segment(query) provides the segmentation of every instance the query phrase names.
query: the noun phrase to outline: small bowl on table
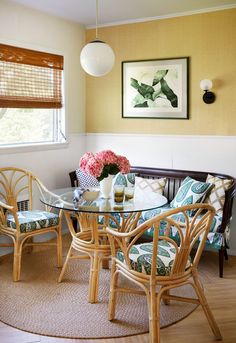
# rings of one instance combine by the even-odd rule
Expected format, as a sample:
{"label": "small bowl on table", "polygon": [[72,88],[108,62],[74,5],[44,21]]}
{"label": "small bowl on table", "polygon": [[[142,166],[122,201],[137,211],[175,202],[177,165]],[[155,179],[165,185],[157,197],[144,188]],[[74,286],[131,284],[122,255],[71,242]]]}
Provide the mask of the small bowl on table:
{"label": "small bowl on table", "polygon": [[100,188],[96,187],[90,187],[92,188],[88,188],[87,190],[83,192],[82,196],[85,201],[93,201],[97,199],[99,195],[100,191]]}

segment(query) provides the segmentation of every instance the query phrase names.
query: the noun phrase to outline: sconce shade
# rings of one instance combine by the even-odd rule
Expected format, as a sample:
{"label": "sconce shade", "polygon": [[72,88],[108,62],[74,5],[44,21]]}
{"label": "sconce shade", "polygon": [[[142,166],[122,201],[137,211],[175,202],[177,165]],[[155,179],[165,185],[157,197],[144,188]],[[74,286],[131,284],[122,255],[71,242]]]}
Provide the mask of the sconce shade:
{"label": "sconce shade", "polygon": [[203,81],[202,79],[200,83],[200,87],[203,91],[207,91],[211,89],[213,85],[211,80],[205,79]]}
{"label": "sconce shade", "polygon": [[90,75],[97,77],[102,76],[106,74],[111,70],[113,66],[115,61],[115,57],[114,53],[112,49],[109,45],[102,41],[98,40],[95,40],[85,45],[81,52],[80,56],[80,60],[82,68]]}

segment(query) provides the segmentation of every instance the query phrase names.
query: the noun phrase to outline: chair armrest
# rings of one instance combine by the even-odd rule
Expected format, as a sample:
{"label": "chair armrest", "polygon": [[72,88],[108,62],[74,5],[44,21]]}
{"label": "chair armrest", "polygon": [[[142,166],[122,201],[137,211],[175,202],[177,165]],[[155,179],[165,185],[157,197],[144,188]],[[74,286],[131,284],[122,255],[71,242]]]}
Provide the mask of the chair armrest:
{"label": "chair armrest", "polygon": [[17,212],[14,207],[15,206],[6,205],[8,204],[2,203],[0,200],[0,223],[5,226],[7,226],[7,212],[11,212],[11,213],[14,218],[16,226],[16,230],[19,230],[19,223],[18,219]]}
{"label": "chair armrest", "polygon": [[[61,196],[57,195],[54,193],[48,190],[46,186],[36,177],[34,176],[33,178],[37,185],[42,198],[43,199],[45,199],[44,194],[45,193],[46,193],[53,196],[54,197],[61,200]],[[51,206],[45,204],[45,208],[47,212],[48,211],[51,212],[52,208]],[[59,216],[61,219],[62,214],[62,210],[60,210],[59,212]]]}
{"label": "chair armrest", "polygon": [[42,195],[42,191],[49,193],[50,193],[50,192],[47,188],[38,178],[34,176],[33,178],[36,183],[37,184],[39,189]]}
{"label": "chair armrest", "polygon": [[4,207],[2,208],[9,211],[14,211],[14,207],[1,202],[0,200],[0,207]]}
{"label": "chair armrest", "polygon": [[148,220],[148,221],[141,224],[133,230],[128,232],[120,232],[116,230],[112,229],[108,227],[105,227],[105,232],[109,234],[114,237],[121,238],[130,238],[139,234],[142,233],[149,228],[148,222],[149,224],[150,220]]}
{"label": "chair armrest", "polygon": [[123,238],[130,237],[130,234],[133,232],[123,233],[125,232],[120,232],[116,230],[112,229],[108,227],[105,227],[105,232],[113,236]]}

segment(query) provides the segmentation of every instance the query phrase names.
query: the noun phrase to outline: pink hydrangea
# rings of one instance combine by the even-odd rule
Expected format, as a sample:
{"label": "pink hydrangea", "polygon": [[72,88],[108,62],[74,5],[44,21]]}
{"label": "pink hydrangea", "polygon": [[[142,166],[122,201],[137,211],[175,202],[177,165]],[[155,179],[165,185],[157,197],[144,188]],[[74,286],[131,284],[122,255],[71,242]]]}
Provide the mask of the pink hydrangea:
{"label": "pink hydrangea", "polygon": [[128,159],[124,156],[117,156],[118,162],[118,166],[120,170],[120,171],[122,174],[126,174],[129,173],[130,169],[130,164]]}
{"label": "pink hydrangea", "polygon": [[79,166],[82,171],[95,177],[100,181],[105,177],[107,177],[109,173],[113,175],[119,172],[126,174],[130,171],[130,164],[127,158],[123,156],[119,156],[110,150],[104,150],[95,154],[89,152],[84,154],[80,160]]}
{"label": "pink hydrangea", "polygon": [[101,175],[102,171],[104,166],[101,160],[96,158],[93,155],[88,161],[87,165],[86,166],[86,173],[87,173],[97,178],[98,177]]}
{"label": "pink hydrangea", "polygon": [[117,164],[117,155],[115,153],[110,150],[104,150],[95,154],[95,157],[100,159],[103,163],[104,165],[107,164]]}
{"label": "pink hydrangea", "polygon": [[79,166],[82,171],[86,172],[86,167],[88,162],[90,158],[94,157],[94,155],[90,152],[88,152],[84,154],[80,160],[80,162]]}

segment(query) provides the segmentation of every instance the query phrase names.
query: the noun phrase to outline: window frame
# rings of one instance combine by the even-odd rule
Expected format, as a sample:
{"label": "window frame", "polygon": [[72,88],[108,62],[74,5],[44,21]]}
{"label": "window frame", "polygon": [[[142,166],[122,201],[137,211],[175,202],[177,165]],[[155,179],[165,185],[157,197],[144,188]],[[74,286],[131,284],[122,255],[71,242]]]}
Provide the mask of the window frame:
{"label": "window frame", "polygon": [[[59,123],[64,122],[61,134],[64,139],[51,142],[43,142],[8,144],[0,145],[0,154],[24,152],[42,151],[58,149],[63,149],[67,147],[69,143],[67,137],[67,131],[68,123],[67,112],[65,82],[65,74],[67,70],[67,58],[65,53],[56,49],[52,48],[49,49],[41,46],[30,44],[23,44],[19,42],[1,39],[1,44],[12,45],[24,49],[28,49],[32,50],[39,51],[51,54],[55,54],[63,56],[64,64],[62,75],[61,83],[62,93],[62,98],[63,106],[60,108],[54,110],[58,111],[59,119],[58,118]],[[59,137],[59,130],[61,130],[57,123],[57,134]],[[55,126],[54,131],[53,135],[55,135]]]}

